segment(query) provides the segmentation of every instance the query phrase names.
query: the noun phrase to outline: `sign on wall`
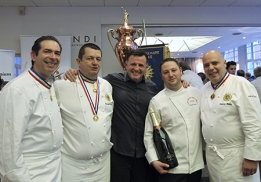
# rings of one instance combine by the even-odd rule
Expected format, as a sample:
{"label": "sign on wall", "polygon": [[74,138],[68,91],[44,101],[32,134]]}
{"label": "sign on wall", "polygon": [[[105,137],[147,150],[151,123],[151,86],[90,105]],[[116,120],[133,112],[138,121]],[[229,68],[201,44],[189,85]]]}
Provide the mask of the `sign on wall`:
{"label": "sign on wall", "polygon": [[0,49],[0,72],[1,78],[5,81],[9,81],[14,78],[14,65],[15,55],[15,51],[13,50],[4,50]]}

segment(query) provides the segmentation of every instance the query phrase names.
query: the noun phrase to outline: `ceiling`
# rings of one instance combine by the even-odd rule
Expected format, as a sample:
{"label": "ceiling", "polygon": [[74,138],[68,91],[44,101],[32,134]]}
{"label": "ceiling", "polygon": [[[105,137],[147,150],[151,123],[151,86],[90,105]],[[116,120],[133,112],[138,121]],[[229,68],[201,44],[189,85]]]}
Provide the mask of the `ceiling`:
{"label": "ceiling", "polygon": [[[222,52],[229,49],[241,46],[256,40],[261,40],[261,27],[221,27],[217,26],[207,27],[172,27],[168,26],[160,27],[152,27],[146,24],[146,33],[147,37],[143,43],[144,44],[158,44],[163,42],[169,46],[172,50],[172,57],[201,57],[204,52],[211,49],[218,49]],[[28,7],[137,7],[153,6],[160,7],[261,7],[261,0],[127,0],[54,0],[0,0],[0,7],[17,7],[21,6]],[[164,34],[161,36],[154,36],[158,33]],[[233,33],[241,33],[238,35],[233,35]]]}
{"label": "ceiling", "polygon": [[256,7],[261,6],[261,0],[0,0],[0,6],[5,7],[23,6],[28,7],[92,7],[94,6],[99,7],[132,6],[156,6],[187,7]]}

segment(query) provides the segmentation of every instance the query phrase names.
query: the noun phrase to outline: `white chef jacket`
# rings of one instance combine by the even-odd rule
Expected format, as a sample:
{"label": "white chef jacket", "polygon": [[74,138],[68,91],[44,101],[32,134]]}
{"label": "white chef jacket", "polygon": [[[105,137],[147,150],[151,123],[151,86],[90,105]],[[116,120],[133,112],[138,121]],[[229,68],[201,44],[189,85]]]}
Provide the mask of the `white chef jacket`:
{"label": "white chef jacket", "polygon": [[261,76],[258,77],[254,80],[251,82],[253,84],[257,91],[259,98],[261,104]]}
{"label": "white chef jacket", "polygon": [[[70,157],[71,158],[75,159],[74,163],[78,160],[89,160],[94,158],[101,157],[107,152],[109,151],[113,144],[110,142],[111,132],[111,121],[114,103],[112,96],[112,88],[110,84],[105,80],[99,77],[100,96],[99,97],[98,114],[99,120],[94,122],[93,117],[93,113],[91,109],[90,104],[87,98],[79,79],[77,78],[76,82],[73,82],[61,80],[55,82],[55,86],[57,97],[61,112],[63,122],[64,130],[64,142],[62,146],[62,153]],[[85,82],[93,101],[95,103],[95,94],[92,90],[92,84]]]}
{"label": "white chef jacket", "polygon": [[[0,152],[0,173],[3,182],[9,181],[22,182],[38,182],[42,181],[49,182],[60,182],[61,178],[61,156],[60,149],[63,135],[62,126],[62,122],[53,87],[51,87],[51,93],[49,93],[47,88],[42,85],[37,81],[26,71],[18,77],[10,81],[3,89],[0,96]],[[53,101],[50,100],[50,94],[51,94]]]}
{"label": "white chef jacket", "polygon": [[190,70],[186,70],[184,71],[183,72],[183,73],[181,77],[183,79],[191,86],[195,87],[199,89],[201,89],[203,86],[204,85],[202,80],[200,76],[196,73]]}
{"label": "white chef jacket", "polygon": [[[172,91],[167,88],[164,89],[151,99],[149,106],[150,107],[154,108],[161,122],[161,126],[165,129],[168,134],[173,146],[179,165],[174,168],[169,170],[169,173],[180,174],[178,173],[189,174],[201,169],[204,168],[203,156],[202,151],[202,139],[200,121],[200,105],[199,103],[201,95],[199,89],[193,87],[189,87],[185,89],[182,87],[177,91]],[[144,139],[145,146],[147,151],[145,155],[149,163],[159,159],[154,145],[153,138],[153,123],[149,114],[149,112],[146,117]]]}
{"label": "white chef jacket", "polygon": [[201,108],[202,131],[204,139],[206,143],[207,164],[209,169],[210,179],[213,182],[237,181],[238,182],[250,182],[254,181],[255,175],[244,177],[242,173],[242,164],[243,158],[256,161],[261,161],[261,109],[257,93],[253,85],[244,78],[232,75],[230,75],[226,81],[215,91],[215,97],[212,101],[210,98],[214,91],[209,81],[202,89]]}

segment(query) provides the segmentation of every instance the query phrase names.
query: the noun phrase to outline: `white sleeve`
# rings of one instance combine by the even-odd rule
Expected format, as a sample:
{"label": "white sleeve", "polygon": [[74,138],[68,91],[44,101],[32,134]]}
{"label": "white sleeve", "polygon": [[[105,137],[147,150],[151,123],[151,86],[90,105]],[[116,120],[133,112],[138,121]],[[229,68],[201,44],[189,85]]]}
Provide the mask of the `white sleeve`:
{"label": "white sleeve", "polygon": [[29,182],[30,178],[29,171],[24,161],[22,151],[22,142],[23,136],[26,130],[31,110],[29,102],[20,91],[19,89],[10,86],[3,91],[0,96],[0,137],[0,172],[3,182]]}
{"label": "white sleeve", "polygon": [[243,131],[245,136],[245,144],[244,153],[243,157],[250,160],[256,160],[260,161],[261,159],[261,108],[259,100],[258,95],[253,85],[247,81],[242,83],[241,84],[240,90],[241,94],[238,100],[237,106],[239,111],[240,117],[242,124]]}

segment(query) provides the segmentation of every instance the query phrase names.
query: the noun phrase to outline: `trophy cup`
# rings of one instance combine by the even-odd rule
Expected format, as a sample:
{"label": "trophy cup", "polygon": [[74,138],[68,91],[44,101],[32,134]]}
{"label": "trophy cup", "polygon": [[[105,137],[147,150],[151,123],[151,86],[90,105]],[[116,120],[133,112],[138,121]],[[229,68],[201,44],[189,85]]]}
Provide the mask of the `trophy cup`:
{"label": "trophy cup", "polygon": [[[140,29],[136,32],[136,29],[129,25],[128,24],[128,17],[129,15],[126,10],[122,8],[123,13],[124,17],[124,24],[117,29],[116,31],[112,29],[109,29],[107,33],[107,36],[111,46],[118,60],[118,61],[123,69],[124,71],[125,69],[125,62],[126,57],[129,52],[138,48],[138,45],[133,41],[136,39],[142,36],[142,39],[140,44],[141,46],[144,36],[144,31]],[[110,36],[118,41],[114,48],[111,42],[109,34]],[[116,32],[118,36],[115,36],[115,32]]]}

